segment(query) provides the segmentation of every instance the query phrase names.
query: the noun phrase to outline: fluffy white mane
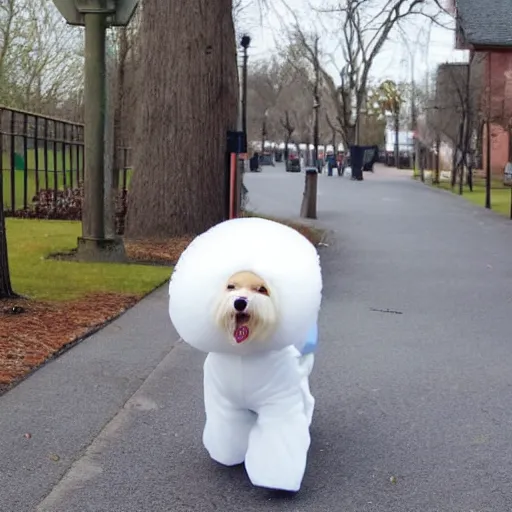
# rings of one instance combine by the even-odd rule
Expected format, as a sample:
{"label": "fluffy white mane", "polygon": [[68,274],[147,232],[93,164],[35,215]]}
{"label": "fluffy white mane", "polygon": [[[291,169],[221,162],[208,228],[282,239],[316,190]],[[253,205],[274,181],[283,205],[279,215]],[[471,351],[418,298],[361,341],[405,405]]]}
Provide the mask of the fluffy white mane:
{"label": "fluffy white mane", "polygon": [[[279,349],[289,345],[299,346],[305,341],[312,326],[316,323],[321,301],[322,281],[319,257],[315,247],[302,235],[292,228],[273,221],[259,218],[239,218],[220,223],[193,240],[181,256],[172,275],[169,287],[169,315],[178,333],[185,342],[204,352],[219,352],[243,355],[257,352]],[[214,321],[214,310],[219,296],[225,291],[227,280],[234,274],[242,271],[251,271],[263,278],[270,287],[273,300],[277,301],[279,315],[277,327],[268,340],[256,341],[236,346],[230,343]]]}

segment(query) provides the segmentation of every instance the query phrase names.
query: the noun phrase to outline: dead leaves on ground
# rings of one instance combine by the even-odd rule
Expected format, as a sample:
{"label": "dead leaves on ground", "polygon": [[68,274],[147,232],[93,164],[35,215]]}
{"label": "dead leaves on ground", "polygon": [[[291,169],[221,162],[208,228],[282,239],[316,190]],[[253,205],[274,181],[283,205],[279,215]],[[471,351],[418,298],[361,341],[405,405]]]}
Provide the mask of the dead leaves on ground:
{"label": "dead leaves on ground", "polygon": [[[65,346],[82,337],[91,330],[123,312],[137,302],[138,296],[99,293],[66,303],[51,303],[31,301],[20,299],[0,302],[0,387],[5,386],[20,378],[41,364]],[[20,308],[24,311],[14,314],[12,308]]]}
{"label": "dead leaves on ground", "polygon": [[178,260],[181,254],[195,237],[192,236],[186,236],[167,240],[125,240],[125,249],[128,257],[132,262],[136,262],[158,264],[167,264],[174,265]]}

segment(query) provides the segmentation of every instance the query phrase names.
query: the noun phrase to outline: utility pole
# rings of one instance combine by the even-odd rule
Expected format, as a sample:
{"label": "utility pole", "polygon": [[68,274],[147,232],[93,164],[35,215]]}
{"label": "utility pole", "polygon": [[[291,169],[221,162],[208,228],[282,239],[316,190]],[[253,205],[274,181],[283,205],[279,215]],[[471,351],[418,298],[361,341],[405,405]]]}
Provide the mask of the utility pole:
{"label": "utility pole", "polygon": [[398,98],[399,97],[395,97],[393,101],[393,105],[394,109],[393,110],[394,122],[395,142],[394,146],[395,166],[397,169],[401,169],[400,154],[399,140],[400,126],[400,102]]}
{"label": "utility pole", "polygon": [[487,52],[487,108],[486,131],[486,181],[485,202],[485,206],[487,209],[491,209],[491,132],[491,104],[492,94],[491,89],[492,79],[491,81],[492,64],[491,57],[493,52]]}
{"label": "utility pole", "polygon": [[313,139],[314,147],[314,162],[318,172],[321,172],[319,160],[319,153],[318,149],[319,145],[319,113],[320,103],[319,86],[320,76],[319,53],[319,37],[317,34],[315,37],[314,51],[315,59],[314,65],[315,71],[314,94],[314,133]]}
{"label": "utility pole", "polygon": [[419,160],[418,155],[417,132],[417,122],[416,99],[415,79],[414,70],[414,55],[415,54],[411,53],[411,130],[413,133],[413,154],[411,154],[411,159],[412,167],[415,173],[417,169],[417,164]]}

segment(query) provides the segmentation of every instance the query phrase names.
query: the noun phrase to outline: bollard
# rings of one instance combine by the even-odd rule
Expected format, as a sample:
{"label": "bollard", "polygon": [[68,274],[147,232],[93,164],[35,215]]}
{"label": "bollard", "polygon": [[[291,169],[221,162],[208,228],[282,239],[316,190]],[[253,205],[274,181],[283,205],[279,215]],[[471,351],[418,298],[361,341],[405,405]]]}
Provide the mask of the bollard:
{"label": "bollard", "polygon": [[317,219],[317,192],[318,172],[315,167],[309,167],[305,169],[305,185],[300,215],[303,218]]}
{"label": "bollard", "polygon": [[242,213],[242,197],[243,177],[245,162],[245,160],[238,154],[237,166],[236,170],[235,191],[235,217],[240,217]]}

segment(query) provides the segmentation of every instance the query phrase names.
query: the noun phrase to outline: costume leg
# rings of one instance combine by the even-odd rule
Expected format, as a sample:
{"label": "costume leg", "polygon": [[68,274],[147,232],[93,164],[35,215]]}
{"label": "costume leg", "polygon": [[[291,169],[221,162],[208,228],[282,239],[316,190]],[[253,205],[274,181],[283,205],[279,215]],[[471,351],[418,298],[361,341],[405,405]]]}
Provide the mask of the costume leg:
{"label": "costume leg", "polygon": [[215,371],[205,362],[204,385],[204,391],[206,418],[206,422],[203,434],[203,443],[213,460],[227,466],[237,465],[244,461],[248,447],[249,434],[256,420],[256,415],[251,411],[237,407],[222,391],[216,378]]}
{"label": "costume leg", "polygon": [[310,391],[309,381],[309,377],[311,373],[314,363],[314,354],[311,353],[301,357],[300,360],[300,366],[304,373],[301,382],[301,388],[304,400],[304,404],[305,412],[308,422],[308,426],[312,425],[311,424],[315,405],[315,400],[313,396]]}
{"label": "costume leg", "polygon": [[304,409],[304,401],[301,388],[297,387],[294,393],[284,400],[277,401],[263,406],[258,412],[258,419],[249,436],[249,445],[245,461],[246,470],[253,485],[268,488],[287,491],[299,491],[305,471],[310,440],[308,421]]}

